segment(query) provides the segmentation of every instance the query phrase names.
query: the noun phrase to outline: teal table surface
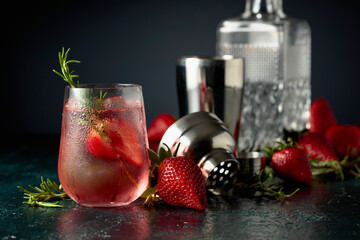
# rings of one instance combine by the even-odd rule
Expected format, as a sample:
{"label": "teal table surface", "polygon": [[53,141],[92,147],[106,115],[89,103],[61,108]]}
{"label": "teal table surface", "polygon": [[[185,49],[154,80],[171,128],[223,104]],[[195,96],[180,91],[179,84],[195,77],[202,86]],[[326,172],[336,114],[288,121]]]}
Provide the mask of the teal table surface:
{"label": "teal table surface", "polygon": [[170,239],[320,239],[360,239],[360,180],[354,180],[323,182],[314,182],[310,187],[304,187],[284,204],[268,198],[255,198],[208,196],[208,205],[205,211],[199,211],[162,205],[157,208],[149,210],[142,207],[142,201],[138,200],[128,206],[113,208],[93,208],[83,207],[72,201],[61,201],[65,208],[47,208],[31,207],[23,204],[23,194],[16,186],[39,185],[41,176],[47,177],[58,182],[57,173],[57,148],[43,148],[41,144],[9,149],[0,153],[0,240],[11,239]]}

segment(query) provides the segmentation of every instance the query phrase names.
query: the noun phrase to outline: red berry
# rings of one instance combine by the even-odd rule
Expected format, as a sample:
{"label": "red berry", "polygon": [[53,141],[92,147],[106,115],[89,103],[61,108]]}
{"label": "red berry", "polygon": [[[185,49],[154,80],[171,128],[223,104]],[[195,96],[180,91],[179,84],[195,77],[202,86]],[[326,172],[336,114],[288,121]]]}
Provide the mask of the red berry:
{"label": "red berry", "polygon": [[134,126],[122,119],[108,119],[102,123],[104,127],[103,132],[96,131],[95,129],[92,129],[86,140],[86,146],[89,152],[93,155],[100,159],[107,161],[118,160],[122,160],[127,162],[136,166],[141,166],[143,163],[143,158],[142,154],[144,150],[140,148],[140,141],[138,138],[139,134],[134,127]]}
{"label": "red berry", "polygon": [[326,138],[322,135],[316,133],[312,133],[310,132],[305,134],[299,139],[297,143],[300,149],[301,149],[306,152],[307,156],[308,154],[309,159],[316,159],[320,161],[335,160],[339,161],[338,160],[338,158],[335,153],[332,147]]}
{"label": "red berry", "polygon": [[273,170],[275,174],[284,179],[294,180],[295,181],[308,184],[312,184],[311,183],[313,179],[310,166],[310,163],[307,156],[305,152],[298,148],[286,148],[273,154],[271,161],[271,165]]}
{"label": "red berry", "polygon": [[86,140],[86,145],[88,152],[92,154],[94,156],[100,159],[108,161],[112,161],[113,159],[117,159],[117,154],[110,143],[110,141],[103,139],[103,138],[96,130],[92,129]]}
{"label": "red berry", "polygon": [[185,157],[171,157],[164,160],[160,165],[158,173],[158,181],[157,185],[158,193],[165,202],[170,205],[182,207],[187,207],[200,210],[204,210],[206,207],[206,181],[199,167],[192,161]]}
{"label": "red berry", "polygon": [[169,114],[164,113],[159,115],[152,121],[152,122],[149,126],[147,133],[148,133],[148,137],[149,141],[158,141],[160,142],[163,135],[166,131],[176,120],[173,116]]}
{"label": "red berry", "polygon": [[149,145],[150,149],[151,149],[155,152],[157,152],[159,144],[162,138],[162,137],[166,131],[176,120],[173,116],[169,114],[164,113],[159,115],[158,115],[152,122],[149,126],[148,130],[147,130]]}
{"label": "red berry", "polygon": [[324,135],[327,129],[331,126],[337,123],[334,115],[327,101],[323,98],[319,98],[312,103],[310,110],[310,118],[309,116],[310,127],[309,131],[311,132],[318,133]]}
{"label": "red berry", "polygon": [[348,155],[351,157],[357,157],[360,153],[360,127],[355,125],[350,125],[346,126],[346,125],[337,124],[332,126],[326,131],[325,136],[330,143],[333,147],[336,153],[340,156],[344,156]]}

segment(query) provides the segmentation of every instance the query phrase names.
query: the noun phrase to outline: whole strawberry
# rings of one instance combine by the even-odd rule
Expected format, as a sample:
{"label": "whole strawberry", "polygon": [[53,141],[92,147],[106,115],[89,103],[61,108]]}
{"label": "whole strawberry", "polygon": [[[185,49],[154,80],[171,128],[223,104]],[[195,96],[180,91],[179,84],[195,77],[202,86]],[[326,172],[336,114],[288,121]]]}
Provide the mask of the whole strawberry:
{"label": "whole strawberry", "polygon": [[330,143],[333,147],[336,153],[340,156],[344,156],[348,155],[350,157],[356,157],[360,155],[360,127],[355,125],[350,125],[346,126],[346,125],[337,124],[332,126],[326,131],[325,136]]}
{"label": "whole strawberry", "polygon": [[311,184],[313,179],[312,173],[311,171],[309,159],[304,151],[298,148],[285,148],[281,150],[274,153],[271,159],[271,166],[275,174],[284,179],[285,180],[291,180],[302,183]]}
{"label": "whole strawberry", "polygon": [[333,160],[338,161],[338,158],[329,142],[328,141],[324,136],[317,133],[312,133],[311,132],[304,134],[297,142],[299,148],[303,150],[307,155],[309,159],[315,159],[320,161],[324,161]]}
{"label": "whole strawberry", "polygon": [[159,144],[161,140],[163,135],[166,131],[176,120],[176,118],[171,115],[166,113],[162,113],[155,117],[156,118],[152,121],[147,130],[149,145],[152,150],[156,152],[157,152]]}
{"label": "whole strawberry", "polygon": [[309,131],[311,132],[318,133],[324,135],[327,129],[331,126],[337,123],[334,115],[327,101],[323,98],[320,98],[316,100],[311,104],[309,121],[310,123],[310,127]]}
{"label": "whole strawberry", "polygon": [[204,210],[206,207],[206,181],[199,167],[192,161],[185,157],[170,157],[161,162],[158,174],[157,190],[160,196],[167,204],[182,207],[187,207],[200,210]]}

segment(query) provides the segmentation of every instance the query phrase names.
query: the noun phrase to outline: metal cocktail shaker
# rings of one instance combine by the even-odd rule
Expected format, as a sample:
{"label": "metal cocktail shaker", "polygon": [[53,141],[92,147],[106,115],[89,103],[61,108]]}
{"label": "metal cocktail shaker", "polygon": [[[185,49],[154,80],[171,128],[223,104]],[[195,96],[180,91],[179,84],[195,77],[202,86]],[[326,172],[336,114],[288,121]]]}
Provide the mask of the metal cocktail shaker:
{"label": "metal cocktail shaker", "polygon": [[236,149],[236,142],[232,135],[221,120],[214,114],[206,112],[195,112],[187,115],[179,119],[171,126],[168,129],[163,136],[159,146],[161,146],[165,143],[174,152],[180,142],[177,154],[177,156],[186,156],[195,162],[199,166],[207,180],[207,189],[215,194],[230,194],[233,187],[233,183],[237,181],[238,175],[240,171],[240,165],[233,154]]}
{"label": "metal cocktail shaker", "polygon": [[204,57],[193,57],[182,57],[177,60],[176,74],[177,82],[177,88],[180,116],[195,112],[202,111],[210,112],[216,114],[226,125],[234,137],[238,142],[238,133],[240,128],[241,110],[243,92],[244,78],[244,64],[243,59],[230,56]]}

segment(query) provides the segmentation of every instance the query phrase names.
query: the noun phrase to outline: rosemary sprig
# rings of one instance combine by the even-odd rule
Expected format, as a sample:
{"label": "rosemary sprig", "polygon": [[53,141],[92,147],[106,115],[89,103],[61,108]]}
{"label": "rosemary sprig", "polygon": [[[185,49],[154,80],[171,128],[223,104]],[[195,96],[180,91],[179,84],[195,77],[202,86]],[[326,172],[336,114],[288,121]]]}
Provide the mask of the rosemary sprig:
{"label": "rosemary sprig", "polygon": [[82,106],[83,109],[86,110],[86,114],[84,119],[80,118],[78,120],[81,124],[89,126],[97,132],[104,140],[109,141],[110,141],[110,139],[105,131],[105,122],[103,117],[102,119],[100,112],[98,111],[93,111],[96,110],[101,110],[104,108],[103,101],[106,95],[107,95],[107,91],[103,94],[101,89],[99,93],[99,97],[96,102],[92,100],[95,99],[92,89],[91,90],[89,96],[85,96],[81,97],[80,102]]}
{"label": "rosemary sprig", "polygon": [[78,84],[75,84],[73,78],[80,77],[77,75],[73,75],[74,71],[70,71],[68,65],[70,63],[80,63],[80,61],[76,60],[67,60],[68,54],[69,50],[70,52],[70,47],[65,53],[64,48],[62,48],[62,52],[59,52],[58,57],[59,55],[59,61],[61,68],[62,74],[57,71],[53,69],[53,73],[54,72],[61,77],[73,87],[75,88],[79,86],[79,82],[76,83]]}
{"label": "rosemary sprig", "polygon": [[[103,93],[101,89],[99,98],[95,97],[93,89],[88,92],[82,92],[83,94],[78,95],[82,108],[87,111],[86,119],[79,119],[80,123],[82,124],[91,126],[97,132],[106,140],[110,140],[104,130],[104,123],[103,118],[100,117],[99,112],[93,110],[103,110],[103,101],[108,92]],[[67,60],[70,49],[69,47],[66,53],[63,47],[62,51],[58,53],[60,68],[61,66],[61,73],[55,70],[52,71],[58,74],[62,79],[70,84],[72,88],[79,88],[79,80],[75,85],[74,78],[79,77],[79,75],[74,75],[74,70],[70,71],[68,64],[71,63],[82,63],[77,60]],[[98,101],[93,101],[96,99]]]}
{"label": "rosemary sprig", "polygon": [[283,201],[287,198],[291,198],[294,194],[300,190],[300,188],[297,188],[296,190],[289,194],[284,193],[284,188],[281,184],[276,182],[271,184],[267,185],[265,183],[269,178],[273,172],[269,171],[261,170],[260,174],[255,174],[250,178],[244,181],[235,184],[235,186],[239,188],[240,192],[240,193],[244,193],[250,195],[255,196],[256,193],[260,193],[265,196],[267,195],[272,197],[279,201]]}
{"label": "rosemary sprig", "polygon": [[57,185],[54,181],[53,183],[49,178],[45,182],[42,176],[41,181],[40,188],[29,185],[30,188],[36,192],[32,192],[20,186],[17,186],[20,190],[24,192],[24,198],[29,200],[26,202],[22,202],[31,206],[54,207],[62,207],[64,206],[58,204],[58,201],[56,202],[49,202],[47,201],[59,200],[71,200],[63,190],[61,185]]}

